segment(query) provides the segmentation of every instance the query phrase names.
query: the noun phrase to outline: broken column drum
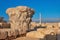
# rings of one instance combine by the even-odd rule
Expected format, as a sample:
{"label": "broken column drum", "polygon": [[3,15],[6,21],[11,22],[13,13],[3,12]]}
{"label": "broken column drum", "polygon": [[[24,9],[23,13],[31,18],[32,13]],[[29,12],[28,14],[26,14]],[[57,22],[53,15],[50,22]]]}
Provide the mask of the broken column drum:
{"label": "broken column drum", "polygon": [[19,33],[23,34],[21,33],[27,33],[25,32],[29,29],[29,25],[31,21],[31,19],[34,13],[33,9],[29,8],[25,6],[19,6],[15,8],[8,8],[6,12],[9,16],[9,20],[11,25],[11,29],[13,30],[17,30],[22,31]]}

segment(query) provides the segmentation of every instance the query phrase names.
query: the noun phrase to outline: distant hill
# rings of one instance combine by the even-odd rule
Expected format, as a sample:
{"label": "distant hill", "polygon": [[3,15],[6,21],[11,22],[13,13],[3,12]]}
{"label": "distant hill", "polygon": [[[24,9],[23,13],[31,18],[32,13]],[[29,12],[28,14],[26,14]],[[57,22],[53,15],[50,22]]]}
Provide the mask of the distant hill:
{"label": "distant hill", "polygon": [[[60,19],[58,18],[45,18],[47,19],[42,19],[41,21],[44,22],[60,22]],[[40,19],[32,19],[33,22],[40,22],[40,20]]]}

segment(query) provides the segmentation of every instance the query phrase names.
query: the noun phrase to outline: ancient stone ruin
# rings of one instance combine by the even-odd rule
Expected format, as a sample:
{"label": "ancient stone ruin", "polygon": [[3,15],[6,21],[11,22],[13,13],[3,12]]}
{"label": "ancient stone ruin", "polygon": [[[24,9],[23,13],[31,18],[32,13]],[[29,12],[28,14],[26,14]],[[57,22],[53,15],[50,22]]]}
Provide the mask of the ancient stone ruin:
{"label": "ancient stone ruin", "polygon": [[6,13],[9,15],[9,20],[11,25],[11,29],[13,30],[17,30],[21,33],[19,34],[22,34],[26,33],[27,30],[29,30],[29,24],[30,24],[32,20],[31,19],[34,13],[33,9],[29,8],[25,6],[19,6],[15,8],[11,8],[7,9]]}
{"label": "ancient stone ruin", "polygon": [[[9,22],[7,22],[11,25],[10,26],[8,29],[7,27],[4,29],[0,29],[0,39],[1,39],[5,40],[3,39],[9,40],[13,40],[11,39],[18,40],[56,40],[56,36],[58,28],[58,24],[54,24],[54,26],[51,25],[54,23],[50,23],[44,24],[43,22],[40,26],[40,24],[36,22],[32,22],[32,17],[34,13],[34,10],[28,7],[24,6],[19,6],[15,8],[8,8],[6,11],[6,12],[9,16]],[[2,25],[3,23],[0,22],[0,25]],[[43,23],[44,29],[42,26]],[[8,24],[4,24],[5,25],[3,26],[7,25]],[[24,35],[25,33],[25,37]],[[1,21],[1,20],[0,19],[0,21]],[[45,25],[46,25],[46,26],[45,27]],[[5,27],[3,27],[3,28],[4,28]],[[41,27],[42,27],[42,28],[41,29]],[[29,31],[29,32],[28,33],[28,31]],[[18,35],[19,35],[19,36],[18,37]],[[23,35],[23,36],[22,37],[22,35]]]}

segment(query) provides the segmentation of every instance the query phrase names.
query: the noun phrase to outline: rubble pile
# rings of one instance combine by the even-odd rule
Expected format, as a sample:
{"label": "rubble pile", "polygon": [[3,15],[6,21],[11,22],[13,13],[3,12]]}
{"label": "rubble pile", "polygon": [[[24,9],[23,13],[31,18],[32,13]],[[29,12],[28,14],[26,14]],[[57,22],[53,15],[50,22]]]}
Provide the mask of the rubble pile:
{"label": "rubble pile", "polygon": [[46,34],[45,33],[36,31],[32,31],[32,32],[27,33],[26,37],[37,38],[44,38]]}
{"label": "rubble pile", "polygon": [[11,8],[7,9],[6,13],[9,15],[9,19],[11,24],[11,29],[14,30],[19,30],[20,34],[22,34],[26,33],[27,30],[29,30],[29,25],[31,21],[31,19],[34,13],[33,9],[29,8],[25,6],[19,6],[15,8]]}
{"label": "rubble pile", "polygon": [[[56,33],[57,33],[57,30],[58,28],[57,28],[57,25],[54,24],[55,26],[50,25],[50,23],[47,24],[43,24],[43,25],[38,23],[40,23],[32,22],[32,19],[31,19],[34,13],[33,9],[29,8],[25,6],[19,6],[15,8],[9,8],[9,9],[8,8],[6,12],[9,15],[9,22],[8,23],[9,25],[6,24],[6,23],[3,23],[4,26],[5,26],[5,28],[7,28],[7,29],[0,29],[0,39],[6,39],[6,40],[56,40]],[[0,23],[0,25],[2,25],[2,23]],[[8,26],[10,26],[8,30]],[[30,30],[33,30],[33,31],[30,31]],[[29,32],[27,32],[28,30]],[[7,25],[7,27],[6,26]],[[10,24],[9,23],[10,23]],[[49,25],[48,25],[49,24]],[[56,27],[55,27],[56,26]],[[25,36],[24,35],[25,35]],[[47,36],[46,36],[47,35]]]}
{"label": "rubble pile", "polygon": [[51,28],[53,29],[43,28],[38,28],[37,31],[32,31],[27,33],[26,36],[27,37],[34,38],[38,38],[46,40],[56,40],[56,31],[58,30]]}

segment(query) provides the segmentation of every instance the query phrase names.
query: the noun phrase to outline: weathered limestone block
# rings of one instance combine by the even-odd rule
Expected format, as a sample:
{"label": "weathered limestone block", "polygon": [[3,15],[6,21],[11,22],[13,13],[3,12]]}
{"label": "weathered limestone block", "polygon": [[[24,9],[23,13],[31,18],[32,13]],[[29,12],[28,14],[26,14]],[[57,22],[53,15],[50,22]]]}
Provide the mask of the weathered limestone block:
{"label": "weathered limestone block", "polygon": [[18,30],[9,30],[8,33],[8,37],[12,37],[10,36],[16,37],[18,34]]}
{"label": "weathered limestone block", "polygon": [[50,31],[50,32],[46,30],[44,32],[44,29],[41,29],[37,31],[34,31],[27,33],[26,37],[34,38],[38,38],[46,40],[56,40],[56,34],[55,33]]}
{"label": "weathered limestone block", "polygon": [[20,12],[24,12],[28,11],[27,7],[25,6],[17,6],[17,8],[16,6],[17,10],[22,11]]}
{"label": "weathered limestone block", "polygon": [[[10,25],[11,23],[11,28],[12,30],[19,29],[20,29],[20,30],[22,33],[26,33],[27,30],[29,30],[29,25],[31,21],[31,19],[34,13],[33,9],[29,8],[25,6],[19,6],[15,8],[11,8],[7,9],[6,13],[9,15]],[[22,32],[22,30],[23,30],[23,31]],[[26,32],[24,32],[24,31],[25,31]]]}
{"label": "weathered limestone block", "polygon": [[27,33],[26,37],[37,38],[42,38],[42,40],[45,36],[45,33],[36,31],[32,31],[32,32]]}
{"label": "weathered limestone block", "polygon": [[0,39],[6,39],[8,35],[9,34],[5,31],[1,30],[0,33]]}
{"label": "weathered limestone block", "polygon": [[54,33],[55,36],[56,34],[56,33],[54,29],[50,29],[44,28],[38,28],[37,30],[38,32],[42,32],[46,34],[47,35],[53,33]]}
{"label": "weathered limestone block", "polygon": [[34,30],[35,27],[37,27],[37,23],[35,22],[31,22],[30,25],[30,29],[33,30]]}

